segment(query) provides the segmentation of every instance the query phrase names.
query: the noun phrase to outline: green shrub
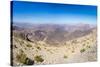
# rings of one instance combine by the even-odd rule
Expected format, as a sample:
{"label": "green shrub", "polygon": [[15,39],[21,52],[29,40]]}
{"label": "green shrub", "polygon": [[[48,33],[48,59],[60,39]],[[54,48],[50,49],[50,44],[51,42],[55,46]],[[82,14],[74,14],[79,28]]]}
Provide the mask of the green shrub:
{"label": "green shrub", "polygon": [[24,43],[23,39],[21,42],[20,40],[20,42],[21,47]]}
{"label": "green shrub", "polygon": [[30,44],[25,45],[28,47],[32,47],[32,45]]}
{"label": "green shrub", "polygon": [[37,45],[37,49],[41,50],[42,49],[38,46]]}
{"label": "green shrub", "polygon": [[43,62],[44,60],[40,55],[39,56],[35,56],[34,59],[36,62]]}
{"label": "green shrub", "polygon": [[81,53],[85,52],[85,49],[84,48],[80,50]]}
{"label": "green shrub", "polygon": [[68,58],[68,56],[64,55],[64,58]]}
{"label": "green shrub", "polygon": [[90,48],[90,46],[87,46],[87,48]]}
{"label": "green shrub", "polygon": [[26,57],[26,53],[25,55],[22,51],[19,55],[18,53],[16,57],[17,58],[17,62],[18,61],[21,63],[25,63]]}
{"label": "green shrub", "polygon": [[29,59],[23,51],[21,51],[19,55],[18,53],[16,57],[17,58],[17,62],[18,60],[19,62],[24,64],[27,65],[33,65],[34,64],[34,60]]}

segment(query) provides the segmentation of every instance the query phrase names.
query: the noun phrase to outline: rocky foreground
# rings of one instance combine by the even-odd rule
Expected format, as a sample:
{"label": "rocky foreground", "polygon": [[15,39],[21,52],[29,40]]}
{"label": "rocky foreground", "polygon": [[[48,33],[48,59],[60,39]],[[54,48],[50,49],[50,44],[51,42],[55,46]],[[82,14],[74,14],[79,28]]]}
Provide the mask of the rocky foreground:
{"label": "rocky foreground", "polygon": [[[62,41],[62,40],[56,43],[56,42],[53,43],[54,42],[50,41],[51,43],[48,43],[46,38],[43,40],[37,40],[31,41],[30,39],[28,40],[21,38],[17,36],[13,35],[12,40],[13,38],[13,47],[11,48],[13,52],[12,54],[13,60],[12,58],[13,65],[33,65],[48,64],[54,64],[69,63],[84,62],[96,61],[97,59],[97,42],[96,35],[97,37],[96,30],[97,29],[91,29],[93,30],[89,33],[83,36],[77,37],[78,38],[73,38],[69,40],[64,40],[63,44]],[[57,44],[58,44],[59,42],[59,45],[54,45]]]}

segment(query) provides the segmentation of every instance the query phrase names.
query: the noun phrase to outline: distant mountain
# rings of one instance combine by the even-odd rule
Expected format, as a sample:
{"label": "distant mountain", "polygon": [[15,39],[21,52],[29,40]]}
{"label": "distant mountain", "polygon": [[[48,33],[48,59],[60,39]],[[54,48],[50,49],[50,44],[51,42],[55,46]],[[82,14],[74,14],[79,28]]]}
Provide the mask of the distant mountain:
{"label": "distant mountain", "polygon": [[23,36],[24,34],[24,37],[22,38],[28,39],[30,41],[41,41],[45,39],[46,37],[46,40],[45,41],[49,44],[54,44],[63,43],[69,40],[70,40],[81,37],[87,35],[92,32],[92,30],[96,28],[95,26],[88,24],[77,24],[73,25],[63,24],[35,24],[21,23],[17,23],[13,25],[13,30],[16,30],[17,32],[18,34],[18,32],[22,34],[21,35],[19,34],[18,36]]}
{"label": "distant mountain", "polygon": [[17,26],[13,26],[12,29],[14,30],[18,30],[19,31],[24,30],[24,28]]}

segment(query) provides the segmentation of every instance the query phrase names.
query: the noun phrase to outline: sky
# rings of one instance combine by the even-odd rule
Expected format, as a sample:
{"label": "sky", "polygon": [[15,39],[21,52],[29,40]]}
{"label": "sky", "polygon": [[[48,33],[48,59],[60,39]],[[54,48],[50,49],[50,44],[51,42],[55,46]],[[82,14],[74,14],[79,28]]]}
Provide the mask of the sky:
{"label": "sky", "polygon": [[11,5],[12,11],[13,23],[27,23],[42,24],[68,24],[83,23],[92,24],[96,24],[97,20],[97,7],[95,6],[80,5],[64,4],[50,3],[34,2],[17,1],[12,1]]}

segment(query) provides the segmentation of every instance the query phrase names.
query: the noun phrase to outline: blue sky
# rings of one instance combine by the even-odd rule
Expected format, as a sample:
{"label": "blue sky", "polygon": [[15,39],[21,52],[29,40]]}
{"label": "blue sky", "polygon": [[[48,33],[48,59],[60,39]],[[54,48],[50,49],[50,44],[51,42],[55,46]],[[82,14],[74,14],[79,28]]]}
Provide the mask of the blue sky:
{"label": "blue sky", "polygon": [[33,2],[17,1],[13,1],[13,2],[12,6],[13,5],[12,9],[13,13],[12,12],[13,16],[13,22],[23,23],[27,23],[42,24],[46,24],[50,23],[55,24],[68,24],[83,23],[92,24],[96,24],[97,16],[97,8],[96,6],[76,5],[65,4],[49,3],[45,3]]}

